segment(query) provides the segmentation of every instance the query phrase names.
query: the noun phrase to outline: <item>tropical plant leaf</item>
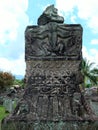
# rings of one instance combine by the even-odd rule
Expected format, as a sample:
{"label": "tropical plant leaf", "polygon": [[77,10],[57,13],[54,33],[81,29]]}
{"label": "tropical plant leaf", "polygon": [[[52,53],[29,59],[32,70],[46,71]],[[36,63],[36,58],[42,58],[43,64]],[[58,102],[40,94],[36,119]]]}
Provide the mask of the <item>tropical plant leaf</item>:
{"label": "tropical plant leaf", "polygon": [[89,80],[89,84],[94,85],[98,85],[98,68],[93,67],[95,63],[92,62],[91,64],[88,60],[87,62],[87,59],[83,59],[82,61],[81,70],[82,74],[84,77],[84,85],[87,85]]}

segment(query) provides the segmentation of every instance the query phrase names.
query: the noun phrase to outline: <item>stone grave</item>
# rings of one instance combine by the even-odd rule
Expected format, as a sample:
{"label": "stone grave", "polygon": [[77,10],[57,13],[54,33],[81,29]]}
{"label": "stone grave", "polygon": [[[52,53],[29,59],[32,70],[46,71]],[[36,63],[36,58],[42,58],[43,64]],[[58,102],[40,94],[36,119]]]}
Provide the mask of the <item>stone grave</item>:
{"label": "stone grave", "polygon": [[40,17],[38,19],[38,25],[28,26],[25,31],[25,50],[26,72],[26,88],[23,97],[19,102],[17,106],[11,115],[5,118],[3,122],[14,121],[24,121],[28,122],[41,121],[51,121],[55,122],[62,121],[89,121],[96,120],[96,117],[91,108],[89,104],[85,99],[84,95],[81,91],[80,87],[83,82],[83,77],[81,73],[82,51],[82,37],[83,29],[80,24],[68,24],[64,23],[64,18],[58,15],[58,10],[52,5],[47,7]]}

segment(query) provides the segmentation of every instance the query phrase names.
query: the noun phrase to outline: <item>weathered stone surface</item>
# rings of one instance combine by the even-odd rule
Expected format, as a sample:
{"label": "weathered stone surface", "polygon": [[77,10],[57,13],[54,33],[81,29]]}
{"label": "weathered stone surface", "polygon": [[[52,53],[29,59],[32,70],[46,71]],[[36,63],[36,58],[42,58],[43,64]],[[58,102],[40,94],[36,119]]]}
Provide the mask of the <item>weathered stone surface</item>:
{"label": "weathered stone surface", "polygon": [[43,13],[38,19],[38,25],[44,25],[50,22],[63,23],[64,22],[64,18],[63,17],[58,15],[58,10],[53,6],[55,5],[51,5],[47,7]]}
{"label": "weathered stone surface", "polygon": [[26,28],[25,35],[26,43],[25,56],[26,62],[27,60],[40,59],[53,59],[54,57],[54,60],[58,58],[58,59],[62,59],[62,58],[66,60],[81,60],[81,56],[82,40],[82,29],[81,25],[72,25],[60,24],[53,22],[51,22],[43,26],[29,26]]}
{"label": "weathered stone surface", "polygon": [[56,60],[50,61],[52,60],[34,60],[36,61],[32,60],[31,61],[27,61],[26,68],[27,68],[26,75],[27,87],[24,94],[23,98],[17,106],[11,116],[8,120],[18,120],[22,121],[24,120],[29,122],[34,121],[59,121],[61,120],[66,121],[73,120],[71,121],[77,120],[81,121],[86,120],[93,120],[93,116],[94,114],[89,106],[85,100],[84,96],[83,95],[80,90],[79,86],[82,82],[82,76],[80,70],[81,61],[80,60],[76,61]]}
{"label": "weathered stone surface", "polygon": [[[18,120],[31,122],[34,121],[62,121],[60,120],[67,121],[78,121],[95,120],[95,116],[90,106],[86,101],[84,96],[81,91],[79,85],[83,82],[83,78],[81,72],[82,50],[82,29],[81,25],[70,25],[62,24],[57,21],[53,19],[49,21],[44,25],[42,21],[41,25],[35,26],[29,26],[26,28],[25,35],[25,49],[26,71],[26,81],[27,87],[23,96],[23,97],[18,104],[11,116],[10,116],[6,119],[7,121],[12,120]],[[51,12],[54,11],[50,9],[50,12],[45,12],[47,15],[53,13],[57,16],[58,16],[56,12]]]}
{"label": "weathered stone surface", "polygon": [[[31,81],[27,81],[29,85],[30,84],[31,84],[32,81],[33,84],[37,83],[35,84],[43,84],[41,83],[45,84],[44,83],[48,84],[48,80],[49,82],[51,77],[52,82],[51,80],[51,84],[60,84],[60,79],[58,78],[62,78],[62,81],[63,79],[65,83],[65,78],[66,80],[67,76],[71,75],[71,73],[77,74],[76,75],[78,79],[77,82],[78,84],[83,81],[79,80],[80,77],[81,79],[81,71],[80,73],[81,67],[81,62],[80,60],[76,61],[72,61],[68,60],[69,61],[64,60],[60,60],[56,59],[58,60],[54,59],[56,60],[34,60],[26,61],[26,78],[27,80],[31,80]],[[78,73],[78,77],[77,75]]]}

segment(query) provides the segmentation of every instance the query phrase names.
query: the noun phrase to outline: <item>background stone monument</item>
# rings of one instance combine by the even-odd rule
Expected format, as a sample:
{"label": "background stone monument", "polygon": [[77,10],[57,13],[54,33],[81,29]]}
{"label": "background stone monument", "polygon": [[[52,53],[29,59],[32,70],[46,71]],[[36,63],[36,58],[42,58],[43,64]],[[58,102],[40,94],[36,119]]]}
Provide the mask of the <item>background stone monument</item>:
{"label": "background stone monument", "polygon": [[23,97],[20,101],[12,114],[6,119],[7,121],[11,120],[26,121],[30,122],[35,121],[61,121],[59,120],[66,121],[78,121],[93,120],[94,114],[91,109],[89,105],[86,101],[81,91],[79,85],[83,82],[83,78],[81,72],[82,50],[82,32],[83,30],[80,24],[64,24],[64,18],[58,15],[57,10],[52,4],[51,6],[47,7],[43,13],[38,19],[38,26],[27,26],[25,33],[25,50],[26,72],[26,89]]}

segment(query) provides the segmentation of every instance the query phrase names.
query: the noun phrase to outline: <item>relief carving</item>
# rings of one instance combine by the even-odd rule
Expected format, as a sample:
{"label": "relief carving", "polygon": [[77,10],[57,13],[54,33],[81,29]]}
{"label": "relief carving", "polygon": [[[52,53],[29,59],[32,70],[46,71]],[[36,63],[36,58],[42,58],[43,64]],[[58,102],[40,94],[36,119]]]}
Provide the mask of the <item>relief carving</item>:
{"label": "relief carving", "polygon": [[8,117],[5,121],[10,119],[14,121],[15,119],[31,123],[31,122],[36,121],[72,121],[82,121],[87,120],[87,121],[91,120],[95,116],[93,112],[87,103],[81,91],[79,85],[84,82],[83,81],[83,77],[81,73],[82,50],[82,29],[81,25],[77,24],[63,24],[64,20],[63,17],[59,16],[57,12],[57,9],[52,5],[48,7],[47,8],[39,18],[38,21],[38,26],[29,26],[26,28],[25,35],[25,50],[26,72],[26,88],[23,97],[18,104],[12,115]]}
{"label": "relief carving", "polygon": [[81,43],[82,43],[81,39],[82,33],[82,29],[80,25],[75,26],[77,27],[71,26],[73,27],[66,25],[60,25],[54,22],[51,22],[46,25],[42,26],[35,26],[27,27],[25,34],[27,35],[25,36],[26,42],[26,54],[29,54],[25,56],[27,57],[25,58],[31,57],[29,56],[35,57],[42,56],[40,57],[53,56],[65,56],[67,58],[72,56],[77,59],[80,59],[81,55]]}

